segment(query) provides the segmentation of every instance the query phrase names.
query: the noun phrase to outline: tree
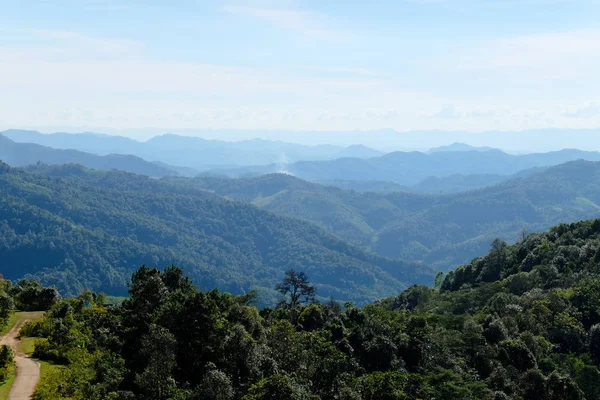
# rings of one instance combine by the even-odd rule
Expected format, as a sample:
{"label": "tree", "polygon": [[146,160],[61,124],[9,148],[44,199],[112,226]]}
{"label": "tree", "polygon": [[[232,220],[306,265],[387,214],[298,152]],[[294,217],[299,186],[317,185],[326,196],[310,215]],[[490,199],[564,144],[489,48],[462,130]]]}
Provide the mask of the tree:
{"label": "tree", "polygon": [[15,286],[10,289],[10,294],[13,296],[16,308],[23,311],[48,311],[53,305],[59,301],[61,297],[58,291],[55,287],[43,287],[39,281],[33,280],[23,279]]}
{"label": "tree", "polygon": [[214,369],[209,371],[203,379],[199,389],[199,398],[207,400],[230,400],[234,398],[234,394],[232,386],[231,380],[224,372]]}
{"label": "tree", "polygon": [[575,382],[570,377],[561,375],[556,370],[549,375],[546,386],[547,393],[546,396],[549,400],[584,400],[584,395]]}
{"label": "tree", "polygon": [[280,304],[288,308],[292,309],[303,303],[308,303],[313,302],[316,294],[316,289],[309,281],[307,275],[303,272],[298,273],[293,269],[286,271],[285,276],[281,283],[277,284],[275,288],[284,298]]}
{"label": "tree", "polygon": [[247,394],[241,400],[273,400],[286,399],[294,400],[299,398],[298,390],[295,386],[294,382],[291,379],[284,375],[275,375],[262,380],[250,387]]}
{"label": "tree", "polygon": [[9,366],[13,363],[13,352],[8,346],[4,345],[0,347],[0,382],[4,381],[8,375],[8,370]]}
{"label": "tree", "polygon": [[140,388],[145,394],[147,399],[160,400],[170,398],[170,393],[175,387],[175,383],[172,377],[172,372],[176,365],[176,358],[175,353],[177,344],[173,335],[166,329],[156,325],[152,324],[148,333],[142,339],[142,347],[141,352],[148,360],[145,370],[137,376],[136,382]]}
{"label": "tree", "polygon": [[600,324],[596,324],[590,329],[589,334],[589,348],[590,354],[593,360],[600,366]]}
{"label": "tree", "polygon": [[440,290],[444,281],[445,275],[443,271],[440,271],[436,274],[434,282],[434,287],[436,290]]}
{"label": "tree", "polygon": [[7,322],[14,305],[13,299],[8,294],[4,293],[0,293],[0,326],[5,326]]}

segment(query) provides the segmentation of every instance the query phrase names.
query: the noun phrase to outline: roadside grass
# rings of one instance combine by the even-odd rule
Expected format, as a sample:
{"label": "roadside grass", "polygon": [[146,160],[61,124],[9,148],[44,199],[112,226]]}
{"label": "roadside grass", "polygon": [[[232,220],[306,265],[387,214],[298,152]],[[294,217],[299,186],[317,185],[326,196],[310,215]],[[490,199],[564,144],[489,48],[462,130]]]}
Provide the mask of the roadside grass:
{"label": "roadside grass", "polygon": [[19,351],[27,355],[31,355],[34,353],[36,341],[40,338],[30,337],[21,337],[21,339],[19,345]]}
{"label": "roadside grass", "polygon": [[12,312],[9,317],[7,323],[4,328],[0,331],[0,335],[2,336],[8,333],[17,322],[18,320],[18,312]]}
{"label": "roadside grass", "polygon": [[55,372],[59,371],[64,366],[47,361],[40,361],[41,366],[41,370],[40,372],[41,376],[40,381],[41,382],[50,375],[51,375]]}
{"label": "roadside grass", "polygon": [[5,327],[0,331],[0,335],[4,335],[8,333],[14,326],[22,323],[23,321],[28,320],[35,321],[41,319],[44,315],[44,311],[28,312],[19,311],[15,311],[11,313],[11,314]]}
{"label": "roadside grass", "polygon": [[13,367],[10,367],[8,378],[4,381],[0,383],[0,400],[6,400],[7,398],[13,383],[16,377],[16,370],[15,366],[11,366]]}

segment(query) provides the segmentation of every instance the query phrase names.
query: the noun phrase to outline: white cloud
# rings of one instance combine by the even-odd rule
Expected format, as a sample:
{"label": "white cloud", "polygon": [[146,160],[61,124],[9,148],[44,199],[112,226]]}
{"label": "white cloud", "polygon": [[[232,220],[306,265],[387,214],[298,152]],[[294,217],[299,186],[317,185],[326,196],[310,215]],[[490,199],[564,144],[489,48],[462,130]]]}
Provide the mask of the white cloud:
{"label": "white cloud", "polygon": [[[184,128],[356,129],[395,128],[400,130],[419,129],[528,129],[548,126],[579,127],[600,126],[600,113],[595,115],[597,103],[583,101],[591,97],[557,98],[541,96],[534,90],[521,97],[503,89],[525,82],[544,82],[551,86],[555,81],[546,77],[558,75],[554,70],[578,73],[577,82],[597,82],[597,69],[591,70],[597,57],[598,44],[593,42],[594,34],[539,35],[488,42],[471,51],[450,52],[439,65],[447,70],[439,72],[434,65],[422,69],[425,81],[434,78],[462,85],[472,77],[486,77],[491,84],[488,92],[467,95],[454,88],[447,94],[433,85],[427,88],[421,80],[409,91],[400,79],[381,78],[373,70],[354,66],[300,66],[285,68],[254,68],[200,63],[150,60],[142,43],[114,38],[93,37],[75,32],[38,30],[13,30],[9,33],[5,28],[0,33],[28,38],[28,46],[14,47],[0,45],[0,78],[0,93],[0,119],[6,128],[42,125],[132,128],[146,126]],[[295,30],[304,34],[302,22],[305,14],[269,14],[267,18],[286,17]],[[316,15],[313,26],[323,23]]]}
{"label": "white cloud", "polygon": [[591,101],[577,106],[570,107],[562,114],[566,117],[573,118],[590,118],[600,116],[600,104],[596,102]]}
{"label": "white cloud", "polygon": [[329,23],[328,19],[325,15],[314,12],[288,9],[265,8],[231,5],[223,6],[221,11],[235,15],[239,15],[256,18],[265,21],[274,26],[281,29],[297,32],[305,36],[330,42],[346,42],[351,38],[349,33],[331,29],[328,27]]}
{"label": "white cloud", "polygon": [[316,66],[303,66],[302,69],[309,71],[321,72],[333,74],[348,74],[355,75],[374,76],[375,72],[367,68],[338,67]]}
{"label": "white cloud", "polygon": [[143,44],[137,41],[108,38],[97,38],[70,31],[33,29],[6,29],[0,28],[0,33],[5,39],[5,43],[10,43],[10,39],[15,38],[33,43],[31,45],[18,47],[5,45],[0,48],[0,60],[7,62],[18,60],[26,61],[51,60],[91,60],[115,58],[133,58],[141,56],[144,50]]}
{"label": "white cloud", "polygon": [[453,105],[447,105],[435,113],[426,115],[427,118],[440,119],[460,119],[464,117],[464,113],[460,111]]}
{"label": "white cloud", "polygon": [[21,30],[10,34],[28,38],[33,45],[26,47],[0,47],[0,75],[11,79],[0,79],[0,92],[10,94],[0,101],[0,120],[13,126],[58,125],[133,127],[137,126],[230,127],[259,127],[312,126],[324,110],[333,116],[340,113],[355,114],[358,119],[373,119],[374,113],[365,113],[360,102],[381,89],[382,82],[369,76],[365,70],[338,69],[332,66],[327,74],[320,73],[309,76],[290,71],[218,65],[148,60],[145,56],[143,46],[138,42],[91,37],[72,32],[60,31]]}
{"label": "white cloud", "polygon": [[537,81],[541,80],[548,81],[555,79],[568,80],[595,78],[600,67],[600,30],[536,34],[503,39],[489,40],[480,43],[476,47],[457,52],[455,56],[449,57],[447,65],[455,63],[458,69],[465,71],[487,71],[506,75],[517,78],[521,77],[530,78]]}

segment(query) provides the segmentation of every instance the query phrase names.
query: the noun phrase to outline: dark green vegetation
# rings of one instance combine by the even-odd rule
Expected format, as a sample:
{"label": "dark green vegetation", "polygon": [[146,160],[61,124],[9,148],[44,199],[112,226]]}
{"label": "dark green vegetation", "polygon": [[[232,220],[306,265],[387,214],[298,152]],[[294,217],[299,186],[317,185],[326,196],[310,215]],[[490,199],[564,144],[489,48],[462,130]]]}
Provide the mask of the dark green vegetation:
{"label": "dark green vegetation", "polygon": [[80,164],[86,167],[101,170],[109,170],[114,169],[156,177],[161,177],[169,175],[177,175],[177,172],[171,167],[164,165],[160,165],[146,161],[138,157],[127,155],[113,154],[102,156],[97,155],[74,150],[61,150],[30,143],[18,143],[11,140],[4,136],[0,135],[0,159],[12,166],[19,167],[38,163],[39,162],[46,164],[60,164],[73,163]]}
{"label": "dark green vegetation", "polygon": [[[252,296],[237,297],[216,291],[198,292],[176,267],[161,272],[143,267],[132,276],[130,299],[117,307],[104,307],[97,297],[88,292],[55,305],[46,319],[27,328],[46,339],[36,346],[35,355],[65,365],[59,372],[42,380],[36,399],[41,400],[149,399],[256,400],[260,399],[445,400],[592,400],[600,397],[600,220],[557,226],[547,233],[531,235],[512,247],[496,240],[490,253],[449,274],[435,289],[417,285],[394,297],[360,308],[347,304],[300,304],[288,296],[281,308],[258,311],[252,304]],[[290,272],[281,286],[288,288]]]}
{"label": "dark green vegetation", "polygon": [[0,274],[0,330],[5,329],[14,309],[22,311],[43,311],[48,310],[61,299],[61,297],[56,287],[45,287],[41,285],[39,281],[24,279],[19,280],[15,285],[9,280],[5,280]]}
{"label": "dark green vegetation", "polygon": [[6,345],[2,345],[0,348],[0,384],[6,381],[8,377],[11,366],[13,365],[14,357],[12,350]]}
{"label": "dark green vegetation", "polygon": [[480,190],[444,196],[421,195],[408,193],[362,193],[314,184],[287,175],[277,174],[245,179],[231,179],[200,177],[192,179],[168,178],[173,182],[210,190],[220,195],[251,203],[270,211],[314,222],[345,240],[385,256],[420,261],[444,270],[463,264],[475,257],[486,253],[491,242],[497,237],[513,242],[521,237],[524,230],[540,232],[562,222],[571,222],[600,216],[600,163],[577,161],[542,170],[538,173]]}
{"label": "dark green vegetation", "polygon": [[431,177],[440,178],[455,175],[511,175],[531,168],[552,166],[581,159],[592,161],[600,161],[600,152],[589,152],[577,150],[564,150],[547,153],[519,155],[511,155],[498,150],[487,151],[445,151],[428,154],[417,152],[394,152],[370,159],[344,158],[327,161],[302,161],[290,164],[276,164],[215,171],[233,177],[242,177],[250,175],[260,175],[272,173],[285,172],[309,181],[389,181],[404,186],[413,186]]}
{"label": "dark green vegetation", "polygon": [[227,200],[203,191],[122,172],[98,172],[71,165],[56,167],[36,166],[28,172],[0,164],[0,257],[3,275],[11,280],[30,274],[45,283],[56,284],[63,294],[76,294],[83,289],[102,290],[112,295],[125,295],[127,278],[142,263],[151,266],[177,264],[202,288],[217,288],[234,293],[244,293],[254,288],[272,288],[282,272],[290,268],[301,268],[309,273],[323,296],[362,302],[397,292],[411,282],[431,282],[431,272],[423,267],[367,253],[336,238],[315,225],[266,212],[253,206]]}

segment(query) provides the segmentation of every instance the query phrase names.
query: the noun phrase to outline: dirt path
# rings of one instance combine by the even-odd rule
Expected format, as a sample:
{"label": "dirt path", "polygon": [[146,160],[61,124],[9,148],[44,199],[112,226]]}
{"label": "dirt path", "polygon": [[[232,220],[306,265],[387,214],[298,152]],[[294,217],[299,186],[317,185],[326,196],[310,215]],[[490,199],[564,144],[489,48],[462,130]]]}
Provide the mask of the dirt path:
{"label": "dirt path", "polygon": [[8,396],[7,400],[28,400],[32,398],[40,378],[40,365],[27,355],[20,353],[19,348],[19,331],[21,327],[27,320],[20,320],[7,334],[0,338],[0,345],[6,345],[12,348],[15,355],[15,361],[17,369],[17,374],[14,382]]}

